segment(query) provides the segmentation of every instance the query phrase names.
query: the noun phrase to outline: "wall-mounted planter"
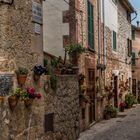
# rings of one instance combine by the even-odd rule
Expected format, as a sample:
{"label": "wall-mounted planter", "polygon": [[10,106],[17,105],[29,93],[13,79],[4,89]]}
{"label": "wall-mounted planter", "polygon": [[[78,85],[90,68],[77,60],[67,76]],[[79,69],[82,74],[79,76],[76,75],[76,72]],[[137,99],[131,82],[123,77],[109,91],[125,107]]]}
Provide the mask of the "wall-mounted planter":
{"label": "wall-mounted planter", "polygon": [[25,75],[17,74],[17,80],[19,85],[24,85],[26,81],[27,77],[27,75]]}
{"label": "wall-mounted planter", "polygon": [[17,96],[10,96],[8,99],[10,109],[13,111],[17,104],[19,99]]}
{"label": "wall-mounted planter", "polygon": [[40,75],[34,73],[33,76],[34,81],[39,81],[40,77]]}
{"label": "wall-mounted planter", "polygon": [[27,108],[31,106],[33,102],[33,99],[29,98],[30,99],[24,99],[24,103]]}

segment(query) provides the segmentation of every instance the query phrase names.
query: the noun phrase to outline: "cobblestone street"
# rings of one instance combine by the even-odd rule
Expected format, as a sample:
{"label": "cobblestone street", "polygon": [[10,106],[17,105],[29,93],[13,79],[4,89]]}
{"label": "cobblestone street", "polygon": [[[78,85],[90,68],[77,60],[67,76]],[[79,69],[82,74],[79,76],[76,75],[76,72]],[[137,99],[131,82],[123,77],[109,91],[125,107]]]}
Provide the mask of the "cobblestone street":
{"label": "cobblestone street", "polygon": [[140,140],[140,105],[137,105],[131,109],[127,110],[126,109],[124,113],[119,113],[118,117],[113,119],[108,120],[104,120],[94,125],[88,130],[82,133],[81,134],[79,139],[77,140]]}

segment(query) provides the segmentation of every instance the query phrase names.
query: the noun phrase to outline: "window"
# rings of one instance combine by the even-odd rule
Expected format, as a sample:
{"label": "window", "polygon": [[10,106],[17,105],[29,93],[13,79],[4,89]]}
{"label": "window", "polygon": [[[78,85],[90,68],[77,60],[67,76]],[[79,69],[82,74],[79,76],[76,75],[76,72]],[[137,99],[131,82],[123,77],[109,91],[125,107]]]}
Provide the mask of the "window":
{"label": "window", "polygon": [[132,51],[132,41],[129,39],[127,39],[127,44],[128,52],[128,56],[131,57]]}
{"label": "window", "polygon": [[131,13],[127,11],[127,19],[130,23],[131,21]]}
{"label": "window", "polygon": [[115,31],[113,31],[113,50],[116,51],[117,47],[117,36]]}
{"label": "window", "polygon": [[91,49],[94,49],[94,23],[93,10],[93,6],[88,0],[88,44]]}
{"label": "window", "polygon": [[136,57],[134,52],[132,52],[132,65],[136,65]]}
{"label": "window", "polygon": [[115,5],[117,5],[117,0],[112,0]]}
{"label": "window", "polygon": [[135,30],[133,28],[132,33],[132,39],[135,40]]}

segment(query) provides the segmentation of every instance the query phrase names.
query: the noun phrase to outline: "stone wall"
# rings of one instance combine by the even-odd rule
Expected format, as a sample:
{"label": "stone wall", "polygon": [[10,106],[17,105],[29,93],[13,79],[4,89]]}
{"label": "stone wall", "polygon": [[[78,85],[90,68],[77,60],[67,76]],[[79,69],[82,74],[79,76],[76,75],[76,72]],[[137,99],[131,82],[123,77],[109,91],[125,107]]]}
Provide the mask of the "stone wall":
{"label": "stone wall", "polygon": [[[59,76],[58,79],[57,84],[57,88],[55,92],[49,86],[49,90],[45,91],[43,91],[43,87],[46,86],[47,81],[43,82],[42,83],[43,79],[46,80],[46,77],[40,80],[42,81],[36,85],[34,85],[37,90],[38,91],[44,94],[43,95],[43,96],[40,100],[36,99],[34,100],[32,105],[31,108],[27,108],[24,106],[24,102],[20,100],[14,110],[15,111],[10,111],[7,99],[9,97],[5,97],[4,100],[0,99],[0,139],[5,140],[39,140],[76,140],[79,135],[79,93],[77,77],[75,76]],[[53,121],[48,123],[47,116],[47,115],[51,115],[49,114],[53,114]],[[51,125],[53,129],[53,130],[46,129],[46,126],[48,129]]]}
{"label": "stone wall", "polygon": [[[34,32],[35,24],[32,20],[32,1],[30,0],[23,0],[25,1],[19,0],[14,0],[14,4],[10,5],[4,3],[0,3],[0,67],[1,65],[0,70],[1,71],[5,72],[6,71],[10,72],[16,70],[19,66],[23,66],[29,68],[27,69],[32,69],[35,64],[42,64],[43,62],[43,57],[42,36],[42,29],[40,35]],[[40,0],[34,0],[34,1],[39,3],[41,4]]]}

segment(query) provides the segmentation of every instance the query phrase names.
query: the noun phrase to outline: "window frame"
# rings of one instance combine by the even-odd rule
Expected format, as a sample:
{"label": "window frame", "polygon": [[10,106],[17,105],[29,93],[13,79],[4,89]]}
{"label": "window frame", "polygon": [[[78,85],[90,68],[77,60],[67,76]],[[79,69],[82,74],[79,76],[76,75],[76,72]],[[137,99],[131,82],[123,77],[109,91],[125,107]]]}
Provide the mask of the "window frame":
{"label": "window frame", "polygon": [[87,11],[88,15],[88,20],[87,18],[88,22],[88,45],[89,47],[88,48],[92,50],[93,52],[95,48],[95,44],[93,43],[95,43],[94,38],[95,37],[94,34],[94,5],[88,0],[87,3],[87,9],[88,7]]}
{"label": "window frame", "polygon": [[[114,52],[117,52],[117,31],[116,33],[113,29],[112,34],[112,48]],[[115,48],[114,45],[114,35],[115,35]],[[115,33],[115,34],[114,34],[114,33]]]}

